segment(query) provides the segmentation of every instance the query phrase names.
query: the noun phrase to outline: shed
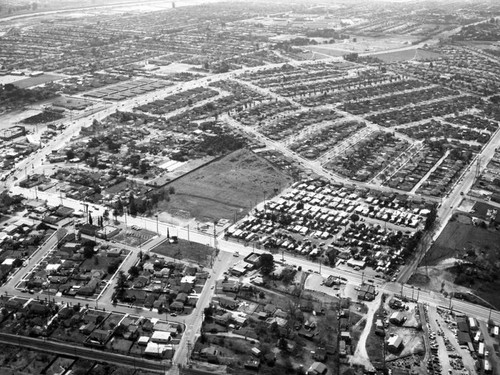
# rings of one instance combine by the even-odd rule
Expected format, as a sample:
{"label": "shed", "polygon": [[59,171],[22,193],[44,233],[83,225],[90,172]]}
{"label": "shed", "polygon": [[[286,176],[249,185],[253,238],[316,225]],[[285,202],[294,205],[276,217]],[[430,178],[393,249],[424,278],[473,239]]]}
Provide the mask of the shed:
{"label": "shed", "polygon": [[387,342],[387,350],[391,352],[396,352],[400,350],[403,345],[403,342],[401,337],[397,335],[394,335],[389,338]]}
{"label": "shed", "polygon": [[251,352],[254,356],[259,357],[261,353],[261,350],[256,347],[253,347],[251,350]]}

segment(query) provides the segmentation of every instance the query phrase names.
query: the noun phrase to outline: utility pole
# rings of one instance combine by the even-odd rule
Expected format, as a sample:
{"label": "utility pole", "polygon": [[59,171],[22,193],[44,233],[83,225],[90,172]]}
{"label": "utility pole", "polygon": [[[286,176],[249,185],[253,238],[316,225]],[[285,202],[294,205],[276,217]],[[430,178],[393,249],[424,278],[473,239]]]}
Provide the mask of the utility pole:
{"label": "utility pole", "polygon": [[214,219],[214,227],[213,231],[214,241],[214,247],[217,251],[217,241],[216,224],[217,223]]}

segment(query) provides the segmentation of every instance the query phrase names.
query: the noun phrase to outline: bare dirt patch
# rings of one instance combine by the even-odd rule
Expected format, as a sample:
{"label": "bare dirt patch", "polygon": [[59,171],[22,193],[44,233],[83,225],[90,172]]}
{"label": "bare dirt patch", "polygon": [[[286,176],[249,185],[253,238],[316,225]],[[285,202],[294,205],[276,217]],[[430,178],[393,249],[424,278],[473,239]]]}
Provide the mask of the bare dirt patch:
{"label": "bare dirt patch", "polygon": [[180,240],[176,243],[170,243],[167,241],[160,244],[150,251],[155,253],[176,259],[187,259],[203,266],[208,266],[211,262],[215,250],[211,247],[197,243]]}
{"label": "bare dirt patch", "polygon": [[236,215],[240,216],[248,211],[265,197],[268,199],[291,184],[292,180],[266,161],[247,149],[243,149],[234,152],[200,169],[188,174],[172,183],[176,193],[170,196],[170,202],[165,202],[160,205],[160,211],[167,211],[175,216],[178,211],[183,217],[187,211],[191,216],[203,221],[217,220],[222,218],[231,219]]}

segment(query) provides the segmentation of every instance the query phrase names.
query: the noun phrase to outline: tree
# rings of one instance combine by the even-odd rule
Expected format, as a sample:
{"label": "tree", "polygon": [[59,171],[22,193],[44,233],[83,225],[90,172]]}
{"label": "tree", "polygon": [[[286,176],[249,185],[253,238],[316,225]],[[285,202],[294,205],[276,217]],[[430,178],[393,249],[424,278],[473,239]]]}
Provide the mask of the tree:
{"label": "tree", "polygon": [[66,151],[66,156],[67,160],[70,160],[75,158],[75,151],[74,153],[73,149],[70,149]]}
{"label": "tree", "polygon": [[352,214],[350,218],[352,222],[353,220],[354,224],[355,222],[359,221],[360,218],[359,215],[355,214]]}
{"label": "tree", "polygon": [[118,274],[117,281],[115,288],[116,295],[117,299],[121,300],[123,296],[125,289],[126,284],[126,280],[124,272],[120,270]]}
{"label": "tree", "polygon": [[272,254],[271,254],[266,253],[261,255],[260,260],[261,270],[262,274],[267,275],[268,275],[273,271],[274,265],[274,259]]}
{"label": "tree", "polygon": [[205,317],[212,317],[214,312],[214,308],[210,305],[208,307],[204,309],[204,313]]}
{"label": "tree", "polygon": [[149,164],[147,162],[143,161],[142,161],[139,166],[139,173],[142,174],[146,174],[149,168]]}
{"label": "tree", "polygon": [[106,209],[103,214],[103,220],[107,222],[108,220],[109,222],[109,211],[110,210]]}
{"label": "tree", "polygon": [[128,272],[131,277],[135,278],[139,276],[139,269],[138,267],[134,265],[133,267],[132,265],[128,271]]}
{"label": "tree", "polygon": [[295,278],[296,270],[292,268],[288,268],[288,267],[284,269],[282,273],[282,282],[286,285],[290,284],[294,279]]}
{"label": "tree", "polygon": [[426,220],[424,229],[427,230],[431,229],[435,222],[437,217],[437,209],[436,205],[433,205],[431,208]]}
{"label": "tree", "polygon": [[326,254],[328,258],[328,261],[330,265],[331,266],[335,265],[336,261],[336,253],[335,249],[332,249]]}
{"label": "tree", "polygon": [[22,266],[23,264],[23,263],[22,259],[18,258],[16,258],[13,262],[13,267],[18,268]]}
{"label": "tree", "polygon": [[129,212],[131,216],[136,216],[137,214],[137,204],[134,197],[132,193],[130,193],[129,200]]}
{"label": "tree", "polygon": [[83,250],[83,254],[86,259],[88,259],[92,258],[94,254],[94,250],[93,246],[85,246]]}
{"label": "tree", "polygon": [[107,270],[108,274],[112,275],[113,274],[116,272],[119,266],[119,261],[115,261],[108,265],[108,266]]}

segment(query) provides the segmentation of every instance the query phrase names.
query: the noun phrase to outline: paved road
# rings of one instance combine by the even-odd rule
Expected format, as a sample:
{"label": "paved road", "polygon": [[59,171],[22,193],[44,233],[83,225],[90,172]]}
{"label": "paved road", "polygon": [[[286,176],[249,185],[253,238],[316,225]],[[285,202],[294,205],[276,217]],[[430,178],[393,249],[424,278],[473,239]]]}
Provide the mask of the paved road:
{"label": "paved road", "polygon": [[469,191],[473,184],[475,179],[477,163],[479,159],[481,163],[480,168],[481,171],[487,165],[494,155],[496,149],[500,143],[500,128],[492,136],[489,143],[485,145],[481,151],[473,160],[452,188],[448,196],[443,199],[438,211],[438,223],[437,227],[433,232],[430,241],[421,249],[419,254],[406,266],[402,270],[398,276],[398,282],[407,282],[418,266],[431,246],[437,239],[446,226],[453,214],[455,209],[459,206],[465,194]]}
{"label": "paved road", "polygon": [[[120,103],[106,104],[94,108],[95,113],[91,114],[85,112],[75,117],[73,123],[44,148],[17,165],[17,170],[5,183],[15,191],[20,191],[14,184],[14,177],[19,179],[24,177],[25,171],[39,168],[47,154],[62,147],[78,132],[81,127],[90,124],[94,119],[101,120],[117,110],[129,110],[136,106],[174,92],[208,84],[209,80],[220,80],[233,77],[242,71],[236,71],[185,83],[148,93]],[[202,291],[196,308],[191,315],[180,319],[185,320],[187,328],[174,358],[175,363],[185,364],[187,359],[189,344],[193,344],[199,332],[203,311],[213,295],[212,287],[223,272],[233,260],[232,253],[239,252],[242,257],[249,254],[253,249],[242,244],[218,238],[218,246],[221,251],[213,269],[213,274]],[[212,241],[211,235],[191,230],[190,235],[187,229],[141,217],[127,217],[128,225],[136,225],[155,232],[157,227],[160,234],[165,236],[169,227],[171,235],[175,230],[184,240],[189,236],[191,241],[206,244]],[[461,199],[461,193],[465,192],[472,184],[475,168],[471,166],[463,176],[463,181],[454,188],[448,198],[444,200],[440,208],[441,225],[432,238],[436,239]],[[351,284],[359,284],[363,278],[361,274],[343,268],[332,269],[311,261],[286,254],[284,259],[287,263],[320,272],[325,277],[331,275],[345,277]],[[255,132],[256,136],[270,147],[279,150],[320,175],[347,183],[352,182],[323,169],[321,165],[301,158],[281,144],[265,138]],[[485,320],[490,316],[495,320],[500,321],[500,313],[462,301],[453,300],[450,304],[453,308]],[[426,291],[416,291],[403,285],[403,293],[417,293],[420,301],[436,306],[449,306],[449,301],[439,294]],[[128,308],[121,306],[111,306],[109,299],[113,289],[112,283],[99,301],[99,307],[130,312]],[[494,148],[500,140],[498,131],[481,155],[484,161],[489,160],[493,154]],[[379,279],[374,280],[380,291],[400,293],[401,284],[385,284]],[[14,293],[13,285],[23,276],[24,270],[14,276],[12,282],[0,289],[1,292]],[[60,204],[61,197],[56,194],[38,192],[39,196],[44,197],[52,204]],[[54,238],[32,257],[31,263],[38,261],[54,243]],[[405,269],[399,279],[405,282],[418,263],[418,256],[416,262]],[[123,267],[124,271],[133,263],[137,256],[138,249],[132,249],[133,252]],[[82,208],[82,203],[64,198],[64,204],[77,209]],[[393,192],[398,190],[368,184],[356,183],[357,186],[374,187],[380,190]],[[54,297],[56,302],[73,303],[78,300],[61,297]],[[154,311],[141,311],[142,316],[158,316]],[[242,125],[227,117],[228,122],[235,127],[242,127]],[[94,212],[102,216],[103,206],[93,205],[97,207]],[[24,190],[25,196],[33,197],[32,191]],[[260,70],[261,66],[244,71]],[[298,65],[311,62],[292,63]],[[118,218],[123,222],[125,217]],[[407,48],[412,49],[417,46],[412,46]],[[283,64],[273,64],[278,67]],[[247,126],[244,131],[250,131]]]}
{"label": "paved road", "polygon": [[[311,270],[315,272],[320,272],[322,276],[326,277],[330,275],[339,276],[347,278],[349,282],[356,285],[361,283],[362,279],[375,276],[367,274],[363,275],[346,266],[342,266],[334,269],[306,259],[297,257],[288,253],[282,253],[278,254],[274,254],[276,260],[280,260],[283,256],[285,262],[292,265],[301,266],[303,270]],[[241,259],[253,252],[263,253],[268,251],[255,249],[242,243],[231,240],[224,240],[220,235],[217,241],[217,246],[222,252],[226,252],[231,254],[238,252]],[[143,217],[135,217],[127,216],[127,222],[128,226],[136,225],[149,231],[156,232],[157,226],[156,220]],[[176,233],[182,239],[188,239],[188,229],[183,227],[178,227],[168,223],[158,222],[158,229],[161,236],[165,237],[168,229],[170,234]],[[213,235],[189,229],[189,238],[191,241],[203,244],[213,244]],[[456,305],[462,307],[470,312],[476,307],[483,312],[483,317],[488,309],[461,301],[457,301]],[[82,205],[77,201],[65,199],[65,204],[71,207],[77,208]],[[434,293],[436,300],[434,304],[438,305],[445,303],[439,294]],[[56,194],[46,196],[53,203],[58,204],[58,198]],[[373,278],[375,284],[380,286],[384,284],[384,280],[377,278]],[[390,292],[399,292],[398,286],[393,286],[386,290]],[[398,278],[398,284],[400,289],[400,280],[407,281],[403,278]],[[118,217],[120,222],[124,223],[124,217]],[[432,303],[432,297],[427,302]],[[461,198],[459,193],[456,195]],[[433,237],[437,237],[436,233]],[[138,247],[135,251],[139,251]]]}
{"label": "paved road", "polygon": [[222,278],[223,273],[227,270],[233,258],[232,254],[227,252],[220,252],[216,259],[212,268],[212,272],[203,289],[197,302],[196,308],[193,311],[185,320],[186,327],[186,331],[183,335],[178,348],[175,353],[173,360],[174,365],[186,365],[190,354],[189,350],[193,347],[200,333],[201,327],[203,320],[203,314],[204,310],[209,304],[214,294],[216,281]]}

